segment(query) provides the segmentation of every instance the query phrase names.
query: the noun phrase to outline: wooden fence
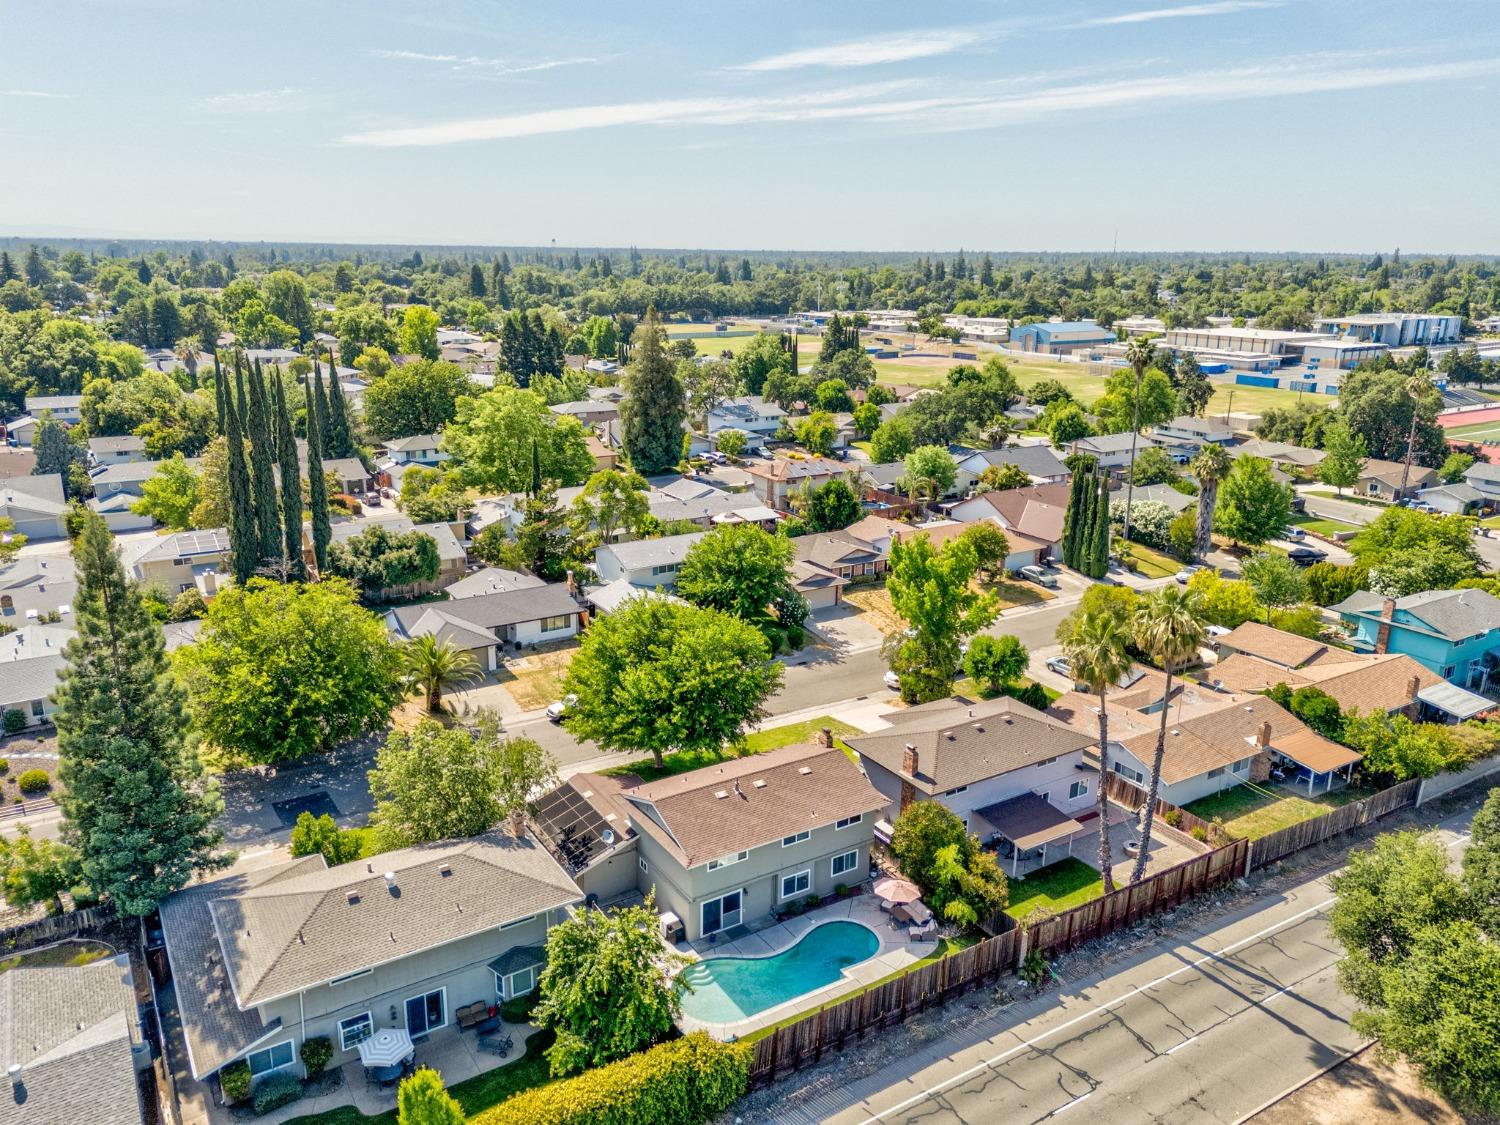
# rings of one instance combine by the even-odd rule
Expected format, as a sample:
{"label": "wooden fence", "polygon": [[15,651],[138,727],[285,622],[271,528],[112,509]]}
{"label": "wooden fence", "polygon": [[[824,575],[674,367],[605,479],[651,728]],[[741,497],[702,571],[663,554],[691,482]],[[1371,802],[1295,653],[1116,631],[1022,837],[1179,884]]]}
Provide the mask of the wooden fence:
{"label": "wooden fence", "polygon": [[96,929],[114,920],[117,913],[112,905],[104,905],[48,916],[26,924],[0,931],[0,951],[15,952],[46,944]]}
{"label": "wooden fence", "polygon": [[[1138,809],[1146,803],[1147,792],[1118,774],[1111,772],[1105,776],[1106,794],[1111,801],[1130,809]],[[1155,815],[1164,822],[1169,814],[1176,814],[1175,819],[1179,818],[1177,827],[1190,834],[1194,828],[1201,828],[1206,835],[1213,829],[1211,823],[1158,797],[1155,806]],[[1097,756],[1093,762],[1097,768]]]}
{"label": "wooden fence", "polygon": [[1328,813],[1274,832],[1252,842],[1248,871],[1258,870],[1295,852],[1317,845],[1402,809],[1415,806],[1421,783],[1419,779],[1409,779],[1363,800],[1356,801]]}

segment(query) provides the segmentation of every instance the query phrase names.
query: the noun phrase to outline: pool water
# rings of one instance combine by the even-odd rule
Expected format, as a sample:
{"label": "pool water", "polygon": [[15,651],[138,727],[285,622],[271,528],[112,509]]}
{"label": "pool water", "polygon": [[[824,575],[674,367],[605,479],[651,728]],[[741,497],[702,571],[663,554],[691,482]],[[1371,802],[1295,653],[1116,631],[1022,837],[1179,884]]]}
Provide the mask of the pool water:
{"label": "pool water", "polygon": [[844,970],[876,955],[881,940],[871,929],[858,923],[841,920],[817,925],[792,947],[767,957],[714,957],[687,967],[677,978],[687,986],[682,995],[683,1014],[706,1023],[725,1024],[738,1022],[775,1006],[839,981]]}

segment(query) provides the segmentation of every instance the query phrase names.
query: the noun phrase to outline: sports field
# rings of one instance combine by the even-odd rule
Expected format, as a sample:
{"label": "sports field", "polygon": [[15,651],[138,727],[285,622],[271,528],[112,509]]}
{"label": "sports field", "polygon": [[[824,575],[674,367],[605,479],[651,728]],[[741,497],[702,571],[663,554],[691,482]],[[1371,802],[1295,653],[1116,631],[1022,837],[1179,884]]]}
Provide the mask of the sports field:
{"label": "sports field", "polygon": [[1467,442],[1486,443],[1500,441],[1500,407],[1439,416],[1438,422],[1444,429],[1446,438]]}

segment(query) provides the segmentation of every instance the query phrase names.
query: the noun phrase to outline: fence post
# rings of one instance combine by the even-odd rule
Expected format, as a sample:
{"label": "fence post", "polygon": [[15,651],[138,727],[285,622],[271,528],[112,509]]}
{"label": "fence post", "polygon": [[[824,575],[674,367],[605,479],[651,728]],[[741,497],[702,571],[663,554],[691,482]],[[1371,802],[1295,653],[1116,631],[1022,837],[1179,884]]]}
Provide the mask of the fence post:
{"label": "fence post", "polygon": [[1253,869],[1254,840],[1246,839],[1245,857],[1244,862],[1242,877],[1247,877]]}
{"label": "fence post", "polygon": [[1016,944],[1015,962],[1014,966],[1017,970],[1024,964],[1030,941],[1030,927],[1021,922],[1017,928],[1018,938]]}

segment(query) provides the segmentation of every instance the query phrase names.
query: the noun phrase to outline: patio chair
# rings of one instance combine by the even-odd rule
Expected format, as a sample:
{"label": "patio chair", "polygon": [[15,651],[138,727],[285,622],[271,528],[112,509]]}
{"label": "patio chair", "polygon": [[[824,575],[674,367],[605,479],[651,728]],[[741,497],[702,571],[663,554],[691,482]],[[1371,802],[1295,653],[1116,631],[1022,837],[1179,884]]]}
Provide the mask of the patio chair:
{"label": "patio chair", "polygon": [[936,919],[930,919],[925,924],[911,926],[908,931],[909,942],[923,942],[936,943],[938,939]]}
{"label": "patio chair", "polygon": [[506,1034],[503,1038],[497,1035],[481,1035],[478,1039],[478,1046],[482,1049],[496,1054],[502,1058],[506,1057],[513,1045],[513,1037]]}

